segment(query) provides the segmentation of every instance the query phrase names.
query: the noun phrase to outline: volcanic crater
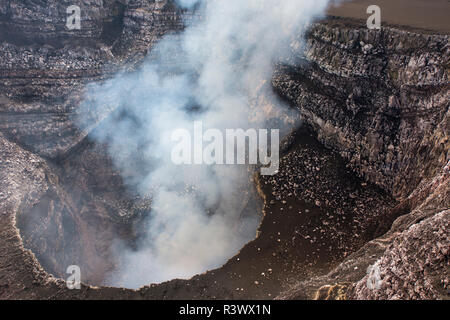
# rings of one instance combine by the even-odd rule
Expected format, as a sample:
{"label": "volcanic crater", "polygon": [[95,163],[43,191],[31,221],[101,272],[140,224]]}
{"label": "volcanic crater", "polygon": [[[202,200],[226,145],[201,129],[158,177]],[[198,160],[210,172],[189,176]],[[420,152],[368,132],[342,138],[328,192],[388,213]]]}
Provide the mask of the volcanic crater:
{"label": "volcanic crater", "polygon": [[[449,147],[450,55],[449,36],[444,32],[389,25],[378,31],[366,29],[363,21],[347,17],[330,16],[312,25],[306,34],[306,46],[296,46],[297,39],[292,39],[292,58],[297,64],[278,63],[272,79],[273,92],[301,115],[302,125],[283,140],[279,174],[272,176],[254,176],[243,207],[259,214],[261,221],[256,236],[221,267],[185,280],[173,280],[159,284],[149,284],[137,290],[108,286],[108,277],[122,266],[114,257],[113,244],[118,237],[131,248],[139,249],[143,223],[152,208],[152,199],[132,191],[108,154],[107,147],[90,137],[108,114],[92,114],[92,125],[82,130],[73,122],[88,83],[105,81],[125,66],[131,72],[138,69],[154,44],[165,34],[182,30],[186,20],[199,18],[196,12],[180,9],[171,1],[110,1],[98,4],[86,20],[90,27],[79,33],[64,31],[64,25],[47,23],[38,18],[50,7],[56,16],[64,7],[57,1],[49,1],[46,7],[32,1],[13,1],[0,5],[0,30],[16,30],[9,38],[2,32],[0,58],[0,298],[69,299],[384,299],[396,298],[449,299],[450,166]],[[84,271],[81,290],[68,290],[65,283],[67,265],[77,264]],[[377,263],[385,283],[375,292],[367,287],[368,267]],[[79,1],[81,6],[93,5],[88,1]]]}

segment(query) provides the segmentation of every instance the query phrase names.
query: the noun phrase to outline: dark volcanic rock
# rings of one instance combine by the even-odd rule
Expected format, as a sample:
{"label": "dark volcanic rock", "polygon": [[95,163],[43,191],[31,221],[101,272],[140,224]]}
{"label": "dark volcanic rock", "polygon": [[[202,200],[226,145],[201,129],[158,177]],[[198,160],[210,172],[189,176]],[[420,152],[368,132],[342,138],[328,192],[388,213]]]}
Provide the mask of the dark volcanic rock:
{"label": "dark volcanic rock", "polygon": [[348,298],[353,299],[442,299],[448,297],[450,286],[449,243],[450,211],[446,210],[412,226],[397,236],[378,261],[374,264],[379,270],[380,287],[374,289],[367,286],[368,274],[353,286],[348,294]]}
{"label": "dark volcanic rock", "polygon": [[450,130],[449,113],[450,89],[449,78],[450,48],[448,36],[418,34],[390,28],[374,31],[332,20],[312,27],[307,36],[308,42],[306,49],[298,48],[299,44],[293,41],[293,60],[299,63],[299,67],[280,66],[274,77],[273,84],[277,91],[299,109],[308,123],[313,126],[318,133],[320,141],[338,152],[349,161],[354,169],[369,180],[392,192],[397,199],[406,197],[424,180],[432,177],[448,162],[450,146],[448,134]]}
{"label": "dark volcanic rock", "polygon": [[[273,80],[274,85],[279,94],[299,109],[305,121],[315,129],[321,142],[340,153],[361,176],[389,191],[401,202],[387,217],[387,225],[400,215],[387,234],[371,242],[345,260],[335,269],[325,276],[302,281],[278,298],[284,299],[302,298],[333,299],[349,298],[364,299],[378,299],[448,298],[448,248],[450,244],[448,218],[450,181],[449,176],[450,127],[449,106],[450,97],[449,74],[449,36],[417,34],[391,28],[384,28],[378,32],[356,27],[353,21],[332,19],[312,27],[308,34],[308,46],[302,49],[293,44],[293,58],[300,62],[300,67],[280,66]],[[382,287],[376,291],[367,288],[367,268],[376,262],[381,274]],[[430,258],[422,249],[434,253],[434,259]],[[374,218],[381,212],[374,209]]]}
{"label": "dark volcanic rock", "polygon": [[[398,218],[386,234],[370,242],[347,258],[328,274],[299,282],[289,290],[279,296],[279,299],[388,299],[412,299],[416,298],[435,299],[448,299],[448,283],[449,279],[448,250],[450,242],[448,227],[450,188],[450,167],[448,164],[437,176],[430,181],[421,185],[410,197],[411,205],[417,207],[409,213]],[[368,270],[370,266],[379,268],[380,287],[368,287],[367,280],[369,276]]]}
{"label": "dark volcanic rock", "polygon": [[[192,19],[193,15],[176,8],[171,0],[157,1],[126,1],[101,1],[81,0],[77,1],[38,1],[10,1],[2,3],[0,10],[4,15],[0,17],[0,34],[9,35],[0,44],[0,129],[10,138],[36,153],[49,158],[58,158],[62,157],[84,139],[88,132],[80,132],[73,124],[74,113],[83,95],[83,88],[87,83],[104,80],[114,75],[118,70],[128,66],[132,68],[143,59],[148,51],[156,41],[166,34],[182,30],[185,20]],[[73,4],[79,5],[82,13],[82,25],[81,30],[68,31],[65,27],[66,7]],[[112,28],[111,24],[119,25]],[[13,36],[12,31],[18,34]]]}

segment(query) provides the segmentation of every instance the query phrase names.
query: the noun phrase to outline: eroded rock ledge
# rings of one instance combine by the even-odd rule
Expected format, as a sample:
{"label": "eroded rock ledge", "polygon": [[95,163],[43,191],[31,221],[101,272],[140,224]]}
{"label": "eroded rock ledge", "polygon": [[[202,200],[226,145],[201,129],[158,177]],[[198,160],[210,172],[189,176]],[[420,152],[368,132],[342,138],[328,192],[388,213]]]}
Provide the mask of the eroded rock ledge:
{"label": "eroded rock ledge", "polygon": [[293,60],[299,63],[299,67],[280,66],[275,75],[273,83],[277,91],[301,111],[305,120],[315,128],[321,142],[338,152],[349,161],[354,169],[369,180],[378,184],[398,198],[405,198],[424,180],[434,176],[447,164],[450,145],[448,137],[450,89],[449,77],[450,47],[449,36],[417,34],[391,28],[374,31],[345,24],[339,19],[316,25],[308,33],[308,42],[306,50],[296,49],[299,43],[293,41]]}
{"label": "eroded rock ledge", "polygon": [[[301,62],[299,67],[280,66],[274,78],[274,87],[282,96],[301,111],[306,122],[313,126],[321,142],[340,153],[361,176],[391,192],[401,203],[398,208],[410,212],[396,220],[387,234],[371,242],[347,259],[327,276],[299,283],[295,288],[281,295],[280,298],[357,299],[425,299],[448,298],[450,236],[448,227],[450,202],[449,157],[450,144],[449,140],[450,124],[449,110],[450,100],[449,68],[450,56],[449,36],[412,33],[392,28],[384,28],[378,33],[354,26],[356,22],[339,19],[332,19],[312,27],[308,34],[308,45],[305,50],[298,50],[293,42],[293,58]],[[367,286],[367,268],[376,262],[382,282],[381,288],[371,291]]]}

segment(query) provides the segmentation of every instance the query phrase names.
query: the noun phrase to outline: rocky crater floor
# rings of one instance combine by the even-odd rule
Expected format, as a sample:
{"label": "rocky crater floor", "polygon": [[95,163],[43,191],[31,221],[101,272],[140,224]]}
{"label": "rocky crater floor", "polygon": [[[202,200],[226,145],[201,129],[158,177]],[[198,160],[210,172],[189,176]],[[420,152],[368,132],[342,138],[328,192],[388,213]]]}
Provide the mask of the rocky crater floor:
{"label": "rocky crater floor", "polygon": [[[450,116],[450,37],[447,33],[385,25],[381,30],[367,30],[365,21],[331,16],[312,25],[306,34],[307,46],[300,46],[300,39],[292,39],[290,61],[277,65],[271,84],[275,93],[302,116],[303,125],[286,139],[278,175],[253,178],[264,207],[257,209],[263,217],[257,236],[222,267],[186,280],[175,280],[134,290],[101,286],[107,274],[117,268],[109,247],[117,235],[131,244],[138,236],[136,227],[151,207],[151,201],[130,192],[106,152],[106,146],[95,143],[89,136],[107,114],[92,114],[92,126],[80,130],[73,121],[87,84],[108,79],[121,68],[136,69],[158,39],[165,34],[182,30],[185,20],[199,18],[196,14],[177,8],[172,1],[78,1],[80,6],[95,6],[84,19],[90,25],[81,32],[64,29],[65,6],[58,1],[50,0],[44,8],[39,2],[13,0],[0,4],[0,299],[445,299],[449,299],[450,197]],[[83,283],[81,290],[68,290],[64,281],[66,268],[75,261],[82,261]],[[58,25],[41,18],[49,13]],[[375,289],[371,284],[374,276],[381,281]]]}

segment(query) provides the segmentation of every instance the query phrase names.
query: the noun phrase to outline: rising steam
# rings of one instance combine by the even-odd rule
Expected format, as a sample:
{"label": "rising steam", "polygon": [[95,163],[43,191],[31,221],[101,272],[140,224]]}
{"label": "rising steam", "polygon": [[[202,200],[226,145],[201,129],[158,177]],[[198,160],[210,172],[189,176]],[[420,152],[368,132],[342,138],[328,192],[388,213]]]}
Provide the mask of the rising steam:
{"label": "rising steam", "polygon": [[[201,19],[192,23],[180,34],[165,37],[152,51],[139,71],[129,74],[121,74],[103,84],[91,86],[83,108],[108,115],[92,134],[95,140],[109,145],[109,153],[122,174],[129,187],[152,199],[152,209],[141,228],[145,235],[134,250],[121,243],[117,244],[117,256],[121,266],[109,279],[107,284],[134,288],[147,284],[178,278],[186,278],[221,265],[251,239],[255,237],[257,226],[261,218],[256,210],[251,211],[251,169],[245,166],[200,166],[174,166],[169,157],[174,144],[170,139],[172,132],[181,127],[192,131],[193,121],[201,120],[205,130],[209,128],[270,128],[268,121],[280,114],[284,108],[271,94],[270,80],[274,63],[287,54],[291,36],[298,36],[309,22],[324,12],[329,0],[177,0],[180,6],[191,9],[194,4],[201,13]],[[269,106],[264,107],[254,105],[260,95],[271,97]],[[85,127],[87,119],[80,119],[80,126]]]}

